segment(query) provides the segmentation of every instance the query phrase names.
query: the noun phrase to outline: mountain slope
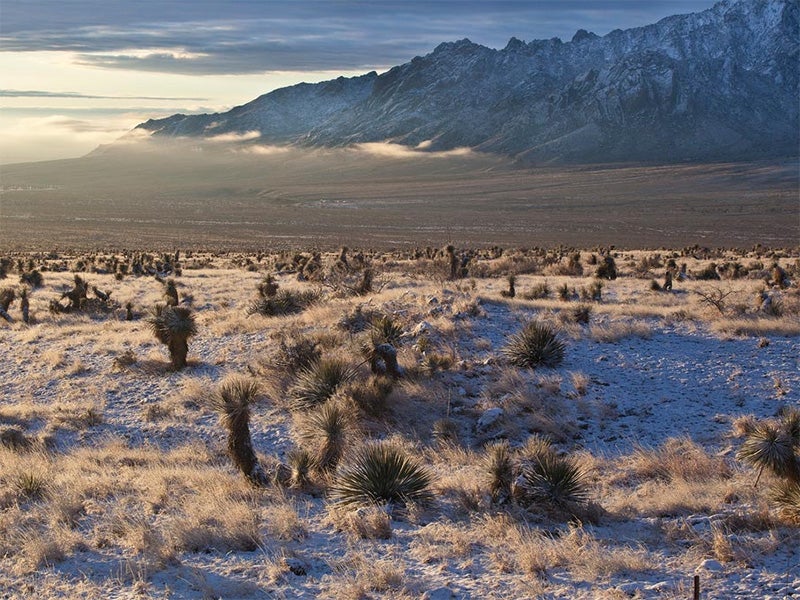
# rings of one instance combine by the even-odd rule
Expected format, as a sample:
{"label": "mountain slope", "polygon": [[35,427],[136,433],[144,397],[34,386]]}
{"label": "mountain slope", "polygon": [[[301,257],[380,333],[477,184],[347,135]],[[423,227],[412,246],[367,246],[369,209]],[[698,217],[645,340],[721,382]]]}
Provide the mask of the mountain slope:
{"label": "mountain slope", "polygon": [[138,126],[156,136],[212,136],[248,133],[260,143],[338,146],[356,143],[388,141],[435,150],[469,147],[534,162],[584,162],[591,161],[747,159],[798,154],[798,3],[794,0],[726,0],[703,12],[666,18],[655,24],[600,36],[581,30],[567,44],[557,39],[523,42],[514,38],[499,51],[464,40],[439,45],[432,53],[378,75],[373,72],[360,77],[282,88],[223,114],[168,117]]}

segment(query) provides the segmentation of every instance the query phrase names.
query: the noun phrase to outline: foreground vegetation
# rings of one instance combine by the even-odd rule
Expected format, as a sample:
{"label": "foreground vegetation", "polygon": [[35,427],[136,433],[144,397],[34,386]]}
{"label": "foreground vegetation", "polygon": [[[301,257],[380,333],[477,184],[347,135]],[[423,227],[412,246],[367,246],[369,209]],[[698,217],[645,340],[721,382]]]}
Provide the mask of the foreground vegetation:
{"label": "foreground vegetation", "polygon": [[709,594],[750,597],[797,586],[800,458],[800,378],[795,365],[800,346],[800,259],[797,251],[687,249],[668,251],[458,249],[451,246],[398,252],[181,253],[11,254],[0,260],[0,331],[7,349],[0,373],[0,584],[10,597],[100,597],[116,591],[155,597],[533,597],[560,598],[689,597],[692,574],[698,571]]}

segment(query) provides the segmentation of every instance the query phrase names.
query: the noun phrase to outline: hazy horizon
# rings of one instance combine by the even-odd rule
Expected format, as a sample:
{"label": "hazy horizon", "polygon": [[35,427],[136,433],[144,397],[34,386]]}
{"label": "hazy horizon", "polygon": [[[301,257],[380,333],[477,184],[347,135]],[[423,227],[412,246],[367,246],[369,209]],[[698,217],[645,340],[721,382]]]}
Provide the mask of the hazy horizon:
{"label": "hazy horizon", "polygon": [[4,0],[0,41],[0,67],[4,75],[0,88],[0,164],[82,157],[99,145],[112,142],[144,120],[179,113],[221,112],[283,86],[383,70],[429,52],[441,42],[464,38],[493,48],[503,47],[511,37],[529,40],[556,37],[568,40],[580,28],[603,35],[612,30],[647,25],[668,16],[704,10],[714,5],[712,0],[676,0],[642,3],[624,0],[541,2],[496,1],[384,2],[365,5],[357,1],[327,2],[262,3],[205,1],[187,5],[177,2],[73,2]]}

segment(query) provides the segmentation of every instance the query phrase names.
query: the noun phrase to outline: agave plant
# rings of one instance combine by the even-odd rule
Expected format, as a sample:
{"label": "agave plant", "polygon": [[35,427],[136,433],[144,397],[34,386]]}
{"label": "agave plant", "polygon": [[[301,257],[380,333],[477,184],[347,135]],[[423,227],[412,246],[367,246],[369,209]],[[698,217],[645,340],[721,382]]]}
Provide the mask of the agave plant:
{"label": "agave plant", "polygon": [[159,305],[156,305],[147,321],[157,339],[162,343],[167,345],[170,354],[172,366],[177,370],[185,367],[187,363],[188,347],[188,339],[197,332],[194,316],[188,308]]}
{"label": "agave plant", "polygon": [[228,452],[237,468],[241,471],[250,482],[257,485],[266,485],[268,478],[255,453],[253,448],[249,425],[250,413],[250,405],[258,393],[258,387],[255,381],[241,376],[233,375],[226,378],[220,383],[211,399],[212,406],[220,413],[222,423],[228,433]]}
{"label": "agave plant", "polygon": [[354,370],[344,361],[334,358],[323,358],[298,374],[296,382],[289,392],[293,407],[300,410],[306,410],[321,405],[331,398],[340,387],[351,380],[355,374]]}
{"label": "agave plant", "polygon": [[512,336],[508,344],[502,351],[512,365],[532,369],[538,366],[555,367],[563,361],[565,349],[564,343],[559,340],[555,332],[551,327],[544,323],[534,321],[527,324],[522,331]]}
{"label": "agave plant", "polygon": [[430,472],[396,445],[388,442],[376,442],[363,446],[355,451],[348,461],[339,467],[330,490],[330,497],[334,502],[347,506],[391,505],[406,506],[410,504],[424,504],[432,498],[430,488],[433,479]]}

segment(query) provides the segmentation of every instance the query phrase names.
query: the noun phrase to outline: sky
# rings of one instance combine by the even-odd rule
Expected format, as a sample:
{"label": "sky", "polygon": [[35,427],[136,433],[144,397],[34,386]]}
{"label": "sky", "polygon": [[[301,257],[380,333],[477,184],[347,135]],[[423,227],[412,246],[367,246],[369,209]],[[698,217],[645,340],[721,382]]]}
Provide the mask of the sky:
{"label": "sky", "polygon": [[557,37],[567,42],[579,28],[603,35],[611,31],[650,24],[670,15],[701,11],[714,5],[710,0],[371,0],[0,0],[0,164],[78,157],[123,135],[142,121],[175,113],[223,112],[280,87],[384,70],[430,52],[440,43],[465,38],[493,48],[503,48],[512,36],[527,41]]}

